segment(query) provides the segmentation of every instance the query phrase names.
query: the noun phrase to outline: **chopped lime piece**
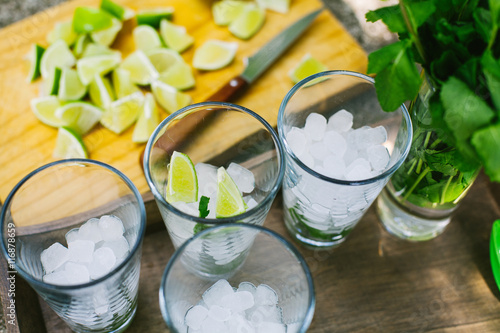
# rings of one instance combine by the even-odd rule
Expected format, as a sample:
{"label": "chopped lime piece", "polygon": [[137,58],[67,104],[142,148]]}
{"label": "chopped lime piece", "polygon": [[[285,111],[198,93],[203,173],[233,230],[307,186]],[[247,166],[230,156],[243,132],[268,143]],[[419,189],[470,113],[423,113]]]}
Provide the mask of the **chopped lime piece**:
{"label": "chopped lime piece", "polygon": [[284,14],[288,12],[289,10],[290,4],[290,0],[256,0],[258,5],[262,8],[267,9]]}
{"label": "chopped lime piece", "polygon": [[81,137],[71,129],[64,127],[59,127],[58,133],[56,141],[56,145],[53,153],[53,157],[62,159],[75,158],[88,158],[88,153],[84,143]]}
{"label": "chopped lime piece", "polygon": [[72,23],[70,20],[65,22],[60,22],[56,23],[52,31],[49,32],[47,36],[47,40],[49,44],[53,44],[57,40],[61,39],[65,41],[67,45],[71,45],[74,43],[78,36],[73,30]]}
{"label": "chopped lime piece", "polygon": [[170,159],[168,181],[166,191],[166,198],[169,203],[180,202],[184,202],[188,203],[197,201],[198,197],[198,183],[197,176],[194,165],[190,159],[186,154],[174,151]]}
{"label": "chopped lime piece", "polygon": [[64,125],[63,121],[59,118],[55,116],[55,111],[61,104],[59,100],[56,96],[46,96],[32,99],[30,103],[33,112],[37,118],[43,123],[50,126],[55,127],[59,127]]}
{"label": "chopped lime piece", "polygon": [[218,1],[213,4],[212,9],[213,18],[215,23],[220,26],[225,26],[230,24],[237,16],[241,14],[245,7],[249,3],[245,1],[235,0],[224,0],[222,1]]}
{"label": "chopped lime piece", "polygon": [[[290,70],[288,74],[294,83],[296,83],[305,78],[311,75],[327,70],[327,67],[319,61],[311,56],[310,54],[306,54],[295,67]],[[311,80],[313,81],[308,82],[307,87],[320,81],[315,80]],[[322,80],[322,77],[317,79]]]}
{"label": "chopped lime piece", "polygon": [[192,103],[192,98],[187,94],[180,92],[175,88],[163,82],[159,81],[154,81],[152,84],[152,90],[155,97],[158,102],[168,113],[172,113]]}
{"label": "chopped lime piece", "polygon": [[125,97],[112,102],[103,114],[100,121],[102,125],[117,134],[121,133],[133,124],[137,119],[142,107],[144,100],[144,96],[141,91]]}
{"label": "chopped lime piece", "polygon": [[113,23],[112,21],[113,17],[112,15],[103,10],[94,8],[86,7],[79,7],[75,9],[73,20],[73,30],[78,33],[90,33],[94,31],[102,30],[110,27]]}
{"label": "chopped lime piece", "polygon": [[172,86],[180,90],[183,90],[191,88],[195,85],[195,79],[191,67],[187,64],[183,62],[176,62],[164,72],[160,75],[159,80]]}
{"label": "chopped lime piece", "polygon": [[83,58],[77,61],[77,70],[81,80],[83,84],[88,85],[93,79],[95,75],[103,75],[112,70],[120,63],[121,59],[121,54],[107,54],[105,55],[99,55],[88,57]]}
{"label": "chopped lime piece", "polygon": [[124,21],[122,20],[127,20],[131,18],[135,15],[134,11],[130,9],[120,5],[110,0],[102,0],[100,6],[100,8],[106,11],[118,19]]}
{"label": "chopped lime piece", "polygon": [[151,82],[159,77],[159,74],[149,59],[146,55],[142,50],[138,50],[131,54],[121,63],[120,68],[130,71],[130,77],[133,82],[140,85],[146,85],[151,83]]}
{"label": "chopped lime piece", "polygon": [[85,95],[87,91],[87,87],[81,83],[81,81],[76,70],[65,68],[62,71],[59,82],[59,87],[58,96],[60,100],[67,101],[72,101],[81,99]]}
{"label": "chopped lime piece", "polygon": [[148,25],[153,27],[157,29],[160,27],[160,23],[163,19],[170,20],[172,17],[174,11],[174,7],[166,7],[162,8],[158,8],[142,10],[137,13],[136,17],[138,25]]}
{"label": "chopped lime piece", "polygon": [[121,56],[121,55],[120,51],[110,49],[108,46],[98,44],[94,43],[89,43],[85,48],[81,58],[85,58],[93,56],[102,55],[114,55]]}
{"label": "chopped lime piece", "polygon": [[191,46],[194,42],[194,38],[187,33],[185,27],[173,24],[168,21],[163,19],[160,24],[160,33],[163,40],[168,47],[178,52],[182,52]]}
{"label": "chopped lime piece", "polygon": [[112,25],[110,27],[100,30],[95,31],[90,33],[92,40],[98,44],[107,46],[111,45],[122,28],[122,22],[119,20],[113,17],[112,21]]}
{"label": "chopped lime piece", "polygon": [[238,44],[234,42],[226,42],[218,40],[208,40],[195,51],[193,58],[193,67],[202,70],[214,70],[219,69],[228,65],[234,59],[238,46]]}
{"label": "chopped lime piece", "polygon": [[64,126],[72,130],[80,135],[84,135],[98,123],[103,113],[101,109],[89,103],[85,102],[72,102],[63,105],[58,108],[55,112],[55,116],[59,118],[64,122]]}
{"label": "chopped lime piece", "polygon": [[243,200],[241,193],[236,184],[224,168],[225,167],[220,167],[217,171],[217,179],[218,187],[216,201],[216,218],[224,218],[233,216],[241,214],[246,211],[245,203]]}
{"label": "chopped lime piece", "polygon": [[48,78],[52,73],[55,67],[63,68],[66,67],[72,67],[75,63],[76,60],[65,41],[61,40],[56,40],[53,44],[49,46],[43,54],[41,59],[40,66],[40,71],[43,78]]}
{"label": "chopped lime piece", "polygon": [[50,76],[45,82],[47,91],[46,91],[48,95],[56,95],[57,97],[59,90],[60,80],[62,71],[60,68],[56,67],[57,68],[54,68],[53,72]]}
{"label": "chopped lime piece", "polygon": [[112,89],[111,84],[109,79],[101,76],[97,74],[92,81],[89,86],[89,95],[92,102],[96,105],[102,108],[107,108],[114,100],[114,93]]}
{"label": "chopped lime piece", "polygon": [[260,30],[264,23],[265,19],[265,11],[262,9],[254,5],[253,6],[247,5],[244,9],[241,14],[236,17],[229,26],[229,31],[235,36],[241,39],[248,39]]}
{"label": "chopped lime piece", "polygon": [[154,96],[150,93],[146,93],[142,109],[134,129],[132,137],[132,141],[138,143],[142,143],[147,142],[149,138],[153,132],[160,122],[159,111],[155,101]]}
{"label": "chopped lime piece", "polygon": [[83,54],[86,48],[86,47],[90,42],[90,40],[87,34],[82,34],[78,36],[76,40],[73,48],[73,52],[76,57],[81,57]]}
{"label": "chopped lime piece", "polygon": [[41,76],[40,69],[40,65],[42,56],[45,50],[43,47],[37,44],[33,44],[27,56],[27,60],[29,61],[30,65],[29,73],[27,77],[28,82],[32,82],[36,79]]}
{"label": "chopped lime piece", "polygon": [[138,25],[133,31],[133,36],[136,48],[145,52],[152,49],[159,48],[163,45],[157,31],[149,25]]}
{"label": "chopped lime piece", "polygon": [[184,62],[183,58],[182,58],[178,52],[171,49],[161,48],[149,50],[146,54],[150,60],[153,65],[159,73],[163,73],[174,64],[178,62]]}
{"label": "chopped lime piece", "polygon": [[119,68],[116,68],[112,74],[112,80],[115,94],[116,98],[120,99],[124,97],[140,91],[140,90],[132,81],[130,77],[130,71]]}

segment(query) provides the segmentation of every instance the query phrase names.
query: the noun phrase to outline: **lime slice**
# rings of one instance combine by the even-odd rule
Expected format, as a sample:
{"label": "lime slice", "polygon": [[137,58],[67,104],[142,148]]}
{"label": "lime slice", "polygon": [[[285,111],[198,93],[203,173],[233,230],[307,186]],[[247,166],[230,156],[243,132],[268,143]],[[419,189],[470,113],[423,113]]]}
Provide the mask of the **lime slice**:
{"label": "lime slice", "polygon": [[75,9],[73,19],[73,30],[77,33],[90,33],[94,31],[102,30],[110,27],[113,23],[112,21],[113,17],[112,15],[103,10],[94,8],[86,7],[79,7]]}
{"label": "lime slice", "polygon": [[149,50],[146,54],[150,60],[153,65],[159,73],[163,73],[174,64],[178,62],[184,62],[183,58],[181,57],[179,53],[171,49],[161,48]]}
{"label": "lime slice", "polygon": [[62,159],[75,158],[88,158],[88,153],[84,143],[81,137],[76,133],[70,129],[65,127],[59,127],[58,133],[56,141],[56,145],[53,153],[53,157]]}
{"label": "lime slice", "polygon": [[45,50],[43,47],[37,44],[33,44],[26,58],[29,62],[30,66],[29,73],[27,77],[27,82],[32,82],[37,79],[41,75],[40,70],[40,64],[42,56]]}
{"label": "lime slice", "polygon": [[93,79],[97,75],[103,75],[112,70],[120,63],[121,59],[121,54],[110,54],[87,57],[78,60],[76,65],[77,69],[80,79],[83,84],[88,85]]}
{"label": "lime slice", "polygon": [[101,109],[89,103],[85,102],[73,102],[60,106],[55,112],[55,116],[59,118],[64,122],[64,126],[72,130],[80,135],[84,135],[98,123],[103,113]]}
{"label": "lime slice", "polygon": [[112,74],[112,79],[114,91],[116,98],[120,99],[124,97],[140,91],[140,90],[131,80],[129,71],[124,69],[116,68]]}
{"label": "lime slice", "polygon": [[216,201],[216,218],[224,218],[233,216],[241,214],[245,212],[246,208],[241,193],[236,184],[224,168],[225,167],[220,167],[217,171],[217,177],[218,187]]}
{"label": "lime slice", "polygon": [[130,77],[133,82],[140,85],[146,85],[151,83],[151,82],[159,77],[159,74],[149,59],[146,55],[142,50],[138,50],[131,54],[121,63],[120,68],[126,70],[130,71]]}
{"label": "lime slice", "polygon": [[55,67],[63,68],[66,67],[72,67],[75,63],[76,60],[65,41],[61,40],[57,40],[51,45],[43,53],[40,64],[40,71],[43,78],[48,78],[52,73]]}
{"label": "lime slice", "polygon": [[247,5],[244,9],[241,14],[236,17],[229,26],[229,31],[235,36],[241,39],[248,39],[260,30],[264,23],[265,19],[265,11],[262,9],[254,5]]}
{"label": "lime slice", "polygon": [[185,27],[173,24],[165,19],[160,22],[160,33],[163,40],[168,47],[178,52],[182,52],[191,46],[194,42],[194,38],[187,33]]}
{"label": "lime slice", "polygon": [[195,51],[193,58],[193,67],[202,70],[214,70],[219,69],[226,66],[231,63],[235,56],[238,46],[238,44],[234,42],[226,42],[218,40],[208,40]]}
{"label": "lime slice", "polygon": [[138,25],[133,31],[133,36],[136,48],[143,51],[147,51],[152,49],[159,48],[163,45],[157,31],[149,25]]}
{"label": "lime slice", "polygon": [[49,95],[58,95],[59,88],[61,75],[62,71],[60,68],[57,67],[53,69],[53,73],[50,76],[44,83],[46,86],[46,93]]}
{"label": "lime slice", "polygon": [[81,99],[85,95],[87,91],[87,87],[81,83],[80,79],[76,70],[65,68],[62,71],[59,82],[59,87],[58,96],[60,100],[67,101],[77,100]]}
{"label": "lime slice", "polygon": [[98,44],[107,46],[111,45],[122,28],[122,22],[119,20],[113,17],[112,20],[112,25],[108,28],[96,31],[90,33],[92,40]]}
{"label": "lime slice", "polygon": [[113,55],[122,57],[120,51],[110,49],[108,46],[98,44],[94,43],[89,43],[85,48],[84,52],[82,54],[82,58],[85,58],[93,56],[102,55]]}
{"label": "lime slice", "polygon": [[160,22],[165,19],[169,20],[173,17],[174,7],[164,7],[162,8],[158,8],[142,10],[137,13],[136,17],[138,25],[148,25],[153,27],[157,29],[160,27]]}
{"label": "lime slice", "polygon": [[149,138],[153,132],[160,122],[159,110],[156,104],[154,97],[151,93],[146,93],[142,109],[134,129],[132,137],[132,141],[138,143],[142,143],[147,142]]}
{"label": "lime slice", "polygon": [[122,20],[127,20],[131,18],[135,15],[134,11],[126,7],[120,5],[110,0],[102,0],[100,6],[100,8],[104,10],[118,19],[124,21]]}
{"label": "lime slice", "polygon": [[97,74],[92,81],[89,86],[89,95],[92,102],[96,105],[102,108],[107,108],[115,99],[113,90],[112,89],[111,84],[109,79],[101,76]]}
{"label": "lime slice", "polygon": [[155,97],[157,101],[168,113],[172,113],[192,103],[192,99],[190,95],[180,92],[175,88],[163,82],[159,81],[154,81],[152,84],[152,90]]}
{"label": "lime slice", "polygon": [[219,1],[214,3],[212,7],[212,13],[215,24],[221,26],[225,26],[230,24],[237,16],[241,14],[248,2],[237,0],[225,0]]}
{"label": "lime slice", "polygon": [[81,57],[83,54],[87,46],[90,42],[90,40],[87,34],[81,34],[83,35],[79,35],[76,40],[73,49],[73,54],[77,57]]}
{"label": "lime slice", "polygon": [[103,114],[100,121],[102,125],[117,134],[121,133],[133,124],[137,119],[142,107],[144,100],[144,96],[141,91],[125,97],[112,102]]}
{"label": "lime slice", "polygon": [[56,23],[52,31],[49,32],[47,36],[47,40],[49,44],[53,44],[57,40],[61,39],[65,41],[67,45],[72,45],[76,40],[78,36],[73,30],[72,23],[70,20],[65,22],[60,22]]}
{"label": "lime slice", "polygon": [[[319,61],[311,56],[310,54],[306,54],[295,67],[290,70],[288,74],[294,83],[296,83],[305,78],[311,75],[327,70],[327,67]],[[322,78],[318,78],[318,79],[308,82],[306,86],[309,86],[323,80]]]}
{"label": "lime slice", "polygon": [[164,72],[160,75],[159,80],[172,86],[179,90],[183,90],[191,88],[195,86],[195,79],[191,67],[187,64],[183,62],[176,62]]}
{"label": "lime slice", "polygon": [[284,14],[288,12],[289,10],[290,4],[290,0],[256,0],[257,4],[262,8],[267,9]]}
{"label": "lime slice", "polygon": [[197,176],[194,165],[187,155],[176,151],[174,151],[170,159],[168,181],[166,192],[166,198],[169,203],[179,202],[183,202],[187,203],[196,202],[198,198],[198,183]]}
{"label": "lime slice", "polygon": [[46,96],[32,99],[30,103],[31,108],[36,117],[43,123],[50,126],[55,127],[59,127],[64,125],[63,121],[59,118],[55,116],[55,111],[61,104],[59,100],[56,96]]}

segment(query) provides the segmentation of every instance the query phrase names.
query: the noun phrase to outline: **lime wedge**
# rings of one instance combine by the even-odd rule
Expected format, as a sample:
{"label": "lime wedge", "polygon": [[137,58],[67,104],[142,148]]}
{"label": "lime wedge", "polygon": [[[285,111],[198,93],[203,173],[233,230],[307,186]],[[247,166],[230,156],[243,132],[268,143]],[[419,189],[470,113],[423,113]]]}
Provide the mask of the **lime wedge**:
{"label": "lime wedge", "polygon": [[[295,67],[291,69],[288,73],[293,82],[296,83],[305,78],[311,75],[327,70],[327,67],[319,61],[311,56],[310,54],[306,54]],[[308,82],[306,86],[309,86],[318,82],[320,82],[316,80],[311,80],[313,81]],[[322,80],[322,77],[317,79]]]}
{"label": "lime wedge", "polygon": [[84,52],[83,50],[82,58],[85,58],[93,56],[102,55],[113,55],[122,57],[120,51],[110,49],[108,46],[98,44],[94,43],[89,43],[85,48]]}
{"label": "lime wedge", "polygon": [[180,202],[184,202],[188,203],[197,201],[198,197],[198,183],[197,176],[194,165],[187,155],[176,151],[174,151],[170,159],[168,181],[166,191],[166,198],[169,203]]}
{"label": "lime wedge", "polygon": [[159,80],[172,86],[180,90],[185,90],[194,87],[195,83],[195,79],[191,67],[187,64],[183,62],[177,62],[160,75]]}
{"label": "lime wedge", "polygon": [[112,89],[110,81],[108,78],[100,76],[101,75],[96,75],[92,81],[89,86],[89,95],[92,102],[96,105],[102,108],[107,108],[115,99],[113,90]]}
{"label": "lime wedge", "polygon": [[249,3],[245,1],[235,0],[224,0],[216,2],[212,5],[212,13],[215,24],[220,26],[224,26],[228,25],[240,14],[241,14],[245,7]]}
{"label": "lime wedge", "polygon": [[87,45],[90,43],[90,39],[87,34],[82,34],[78,36],[74,44],[73,50],[73,54],[77,57],[81,57],[83,54],[85,50]]}
{"label": "lime wedge", "polygon": [[169,20],[173,17],[174,7],[164,7],[162,8],[158,8],[142,10],[137,13],[136,17],[138,25],[148,25],[153,27],[157,29],[160,27],[160,22],[165,19]]}
{"label": "lime wedge", "polygon": [[288,12],[289,10],[290,4],[290,0],[256,0],[257,4],[262,8],[267,9],[284,14]]}
{"label": "lime wedge", "polygon": [[136,48],[145,52],[152,49],[159,48],[163,45],[157,31],[149,25],[140,25],[133,29],[133,35],[134,41]]}
{"label": "lime wedge", "polygon": [[193,67],[202,70],[214,70],[222,68],[226,66],[231,63],[235,56],[238,46],[238,44],[234,42],[226,42],[218,40],[208,40],[195,51],[193,58]]}
{"label": "lime wedge", "polygon": [[55,112],[55,116],[59,118],[63,121],[65,127],[69,128],[80,135],[84,135],[98,123],[103,113],[101,109],[89,103],[85,102],[72,102],[63,105],[58,108]]}
{"label": "lime wedge", "polygon": [[59,90],[60,81],[62,70],[57,67],[53,69],[53,73],[50,76],[44,83],[46,86],[46,93],[49,95],[56,95],[57,97]]}
{"label": "lime wedge", "polygon": [[127,20],[131,18],[135,15],[134,11],[126,7],[120,5],[110,0],[102,0],[100,6],[100,8],[104,10],[118,19],[124,21],[122,20]]}
{"label": "lime wedge", "polygon": [[105,29],[110,27],[113,23],[112,21],[113,17],[112,15],[103,10],[89,7],[79,7],[75,9],[73,19],[73,29],[76,33],[80,33],[82,34]]}
{"label": "lime wedge", "polygon": [[159,110],[156,104],[154,97],[151,93],[146,93],[142,109],[134,129],[132,137],[132,141],[138,143],[142,143],[147,142],[150,136],[153,132],[160,122]]}
{"label": "lime wedge", "polygon": [[159,74],[149,59],[146,55],[142,50],[138,50],[131,54],[121,63],[120,68],[126,70],[130,71],[130,77],[133,82],[140,85],[146,85],[151,83],[151,82],[159,77]]}
{"label": "lime wedge", "polygon": [[121,59],[121,54],[107,54],[105,55],[100,55],[82,58],[83,59],[78,60],[76,65],[77,69],[80,79],[83,84],[88,85],[92,81],[96,74],[99,75],[103,75],[112,70],[120,63]]}
{"label": "lime wedge", "polygon": [[165,19],[163,19],[160,24],[160,33],[163,40],[168,47],[178,52],[182,52],[191,46],[194,42],[194,38],[187,33],[185,27],[174,24]]}
{"label": "lime wedge", "polygon": [[55,116],[55,111],[61,104],[59,100],[56,96],[46,96],[32,99],[30,103],[31,108],[36,117],[43,123],[50,126],[55,127],[59,127],[64,125],[63,121],[59,118]]}
{"label": "lime wedge", "polygon": [[60,22],[56,23],[52,31],[47,34],[47,40],[49,44],[53,44],[57,40],[61,39],[65,41],[67,45],[71,45],[74,43],[78,36],[73,30],[72,23],[70,20],[65,22]]}
{"label": "lime wedge", "polygon": [[246,211],[245,203],[239,190],[236,184],[224,168],[225,167],[220,167],[217,171],[217,179],[218,187],[216,201],[216,218],[224,218],[233,216],[241,214]]}
{"label": "lime wedge", "polygon": [[234,19],[229,26],[229,31],[235,36],[241,39],[248,39],[260,30],[264,23],[265,19],[265,11],[262,9],[254,5],[246,5],[241,14]]}
{"label": "lime wedge", "polygon": [[60,100],[67,101],[79,100],[85,95],[87,91],[87,87],[81,83],[80,79],[76,70],[65,68],[62,70],[59,82],[59,87],[58,96]]}
{"label": "lime wedge", "polygon": [[152,84],[152,91],[157,101],[168,113],[172,113],[192,103],[192,99],[190,95],[180,92],[175,88],[163,82],[159,81],[154,81]]}
{"label": "lime wedge", "polygon": [[57,40],[51,45],[43,53],[40,64],[40,71],[43,78],[48,78],[52,73],[55,67],[63,68],[66,67],[72,67],[75,63],[76,60],[65,41],[61,40]]}
{"label": "lime wedge", "polygon": [[179,54],[179,53],[171,49],[161,48],[149,50],[146,54],[150,60],[153,65],[159,73],[163,73],[174,64],[178,62],[184,62],[183,58]]}
{"label": "lime wedge", "polygon": [[45,50],[43,47],[37,44],[33,44],[26,58],[29,61],[30,65],[29,73],[27,77],[27,82],[32,82],[37,79],[41,75],[40,70],[40,64],[42,56]]}
{"label": "lime wedge", "polygon": [[112,20],[112,24],[110,27],[100,30],[94,31],[90,33],[92,40],[98,44],[107,46],[111,45],[122,28],[122,22],[119,20],[113,17]]}
{"label": "lime wedge", "polygon": [[131,80],[129,71],[124,69],[116,68],[112,74],[112,79],[114,91],[116,98],[120,99],[124,97],[140,91],[140,90]]}
{"label": "lime wedge", "polygon": [[117,134],[121,133],[133,124],[137,119],[142,107],[144,100],[144,96],[141,91],[125,97],[112,102],[103,114],[100,121],[102,125]]}
{"label": "lime wedge", "polygon": [[58,131],[55,148],[53,152],[53,157],[62,159],[75,158],[88,158],[88,153],[84,143],[81,137],[76,133],[70,129],[65,127],[60,127]]}

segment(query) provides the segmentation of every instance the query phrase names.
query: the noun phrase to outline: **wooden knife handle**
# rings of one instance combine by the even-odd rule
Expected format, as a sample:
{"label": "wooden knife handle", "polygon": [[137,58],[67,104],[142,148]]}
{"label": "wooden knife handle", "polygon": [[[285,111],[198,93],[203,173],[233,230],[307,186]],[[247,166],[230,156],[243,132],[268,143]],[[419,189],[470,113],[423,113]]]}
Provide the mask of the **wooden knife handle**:
{"label": "wooden knife handle", "polygon": [[212,95],[205,101],[214,101],[223,102],[231,100],[235,95],[248,85],[247,81],[246,81],[240,76],[236,76],[228,82],[222,87]]}

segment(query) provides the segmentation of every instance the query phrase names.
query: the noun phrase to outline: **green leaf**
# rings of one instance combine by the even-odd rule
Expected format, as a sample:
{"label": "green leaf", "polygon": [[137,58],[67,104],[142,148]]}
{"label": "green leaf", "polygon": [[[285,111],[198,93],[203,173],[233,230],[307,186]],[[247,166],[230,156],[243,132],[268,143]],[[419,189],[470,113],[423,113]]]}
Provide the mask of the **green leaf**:
{"label": "green leaf", "polygon": [[454,74],[461,65],[461,61],[456,56],[455,52],[450,51],[446,51],[441,54],[440,58],[432,62],[430,67],[432,75],[435,79],[442,83],[447,80],[450,76]]}
{"label": "green leaf", "polygon": [[500,0],[489,0],[489,6],[491,14],[492,21],[493,25],[498,27],[500,24]]}
{"label": "green leaf", "polygon": [[482,68],[487,70],[492,74],[500,78],[500,61],[495,59],[491,51],[492,50],[488,50],[486,51],[485,51],[480,60],[481,64],[484,67]]}
{"label": "green leaf", "polygon": [[433,1],[420,1],[418,2],[413,2],[409,3],[409,13],[412,17],[413,20],[417,27],[419,27],[435,12],[436,8]]}
{"label": "green leaf", "polygon": [[488,70],[484,70],[484,74],[486,78],[487,86],[488,86],[492,101],[494,105],[497,110],[500,110],[500,79],[498,76],[494,75],[489,71]]}
{"label": "green leaf", "polygon": [[208,206],[210,199],[210,198],[205,196],[201,196],[199,204],[199,209],[200,217],[203,218],[207,217],[210,211],[208,210]]}
{"label": "green leaf", "polygon": [[500,182],[500,124],[496,124],[477,131],[473,135],[471,141],[477,152],[483,164],[486,173],[492,181]]}
{"label": "green leaf", "polygon": [[382,20],[389,30],[395,33],[402,33],[407,32],[407,28],[399,6],[398,4],[393,6],[383,7],[376,10],[370,11],[366,13],[365,17],[368,22],[375,22],[379,20]]}
{"label": "green leaf", "polygon": [[425,160],[428,164],[432,171],[437,171],[445,175],[453,176],[457,174],[457,170],[452,164],[454,157],[454,151],[441,152],[433,150],[425,150],[424,152]]}
{"label": "green leaf", "polygon": [[474,11],[473,16],[477,32],[482,37],[484,42],[488,43],[491,37],[492,25],[492,21],[491,14],[488,10],[479,7]]}

